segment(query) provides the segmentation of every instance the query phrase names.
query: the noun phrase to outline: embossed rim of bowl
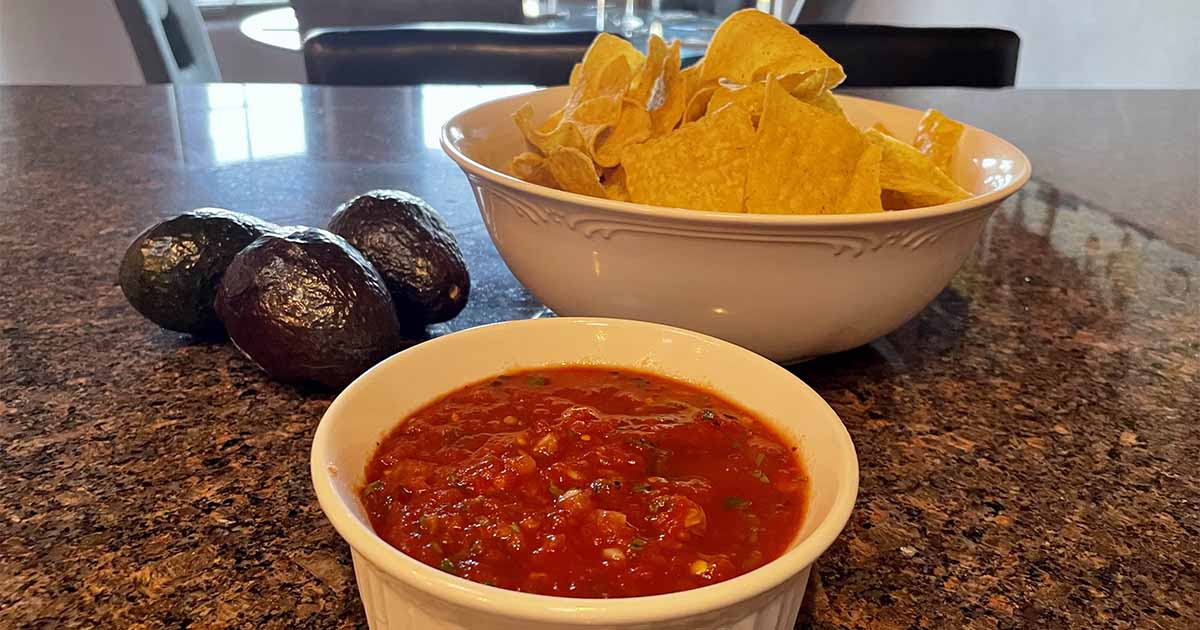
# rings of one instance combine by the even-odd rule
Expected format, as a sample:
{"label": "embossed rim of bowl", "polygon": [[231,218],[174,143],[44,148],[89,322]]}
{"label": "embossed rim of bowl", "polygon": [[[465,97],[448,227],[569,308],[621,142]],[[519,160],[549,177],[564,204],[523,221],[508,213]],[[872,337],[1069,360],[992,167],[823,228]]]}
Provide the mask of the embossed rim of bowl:
{"label": "embossed rim of bowl", "polygon": [[[513,124],[508,114],[533,95],[556,90],[566,94],[568,86],[558,86],[494,99],[466,109],[454,115],[443,125],[440,135],[440,144],[444,152],[464,170],[498,184],[534,195],[646,218],[665,218],[700,224],[729,224],[763,226],[836,226],[895,223],[926,218],[947,216],[999,202],[1019,190],[1031,178],[1032,164],[1020,149],[997,135],[964,122],[967,129],[984,135],[988,140],[999,144],[1017,157],[1012,180],[1002,187],[956,202],[906,210],[851,214],[800,214],[794,215],[721,212],[667,207],[605,199],[560,190],[531,183],[485,165],[466,155],[457,145],[464,137],[454,133],[463,118],[484,108],[497,107],[502,103],[512,103],[499,124]],[[899,110],[912,114],[921,114],[920,110],[872,99],[836,94],[838,101],[868,104],[872,108]]]}
{"label": "embossed rim of bowl", "polygon": [[[776,587],[813,564],[843,530],[856,502],[859,486],[859,468],[856,450],[847,429],[826,401],[807,384],[777,364],[740,346],[700,333],[666,325],[623,319],[572,317],[501,322],[472,328],[427,341],[389,357],[356,379],[331,403],[316,430],[311,448],[310,473],[319,504],[336,531],[357,552],[395,580],[460,607],[534,622],[570,625],[622,625],[660,622],[690,617],[738,605]],[[348,412],[349,392],[380,385],[381,374],[395,369],[395,363],[429,364],[428,357],[442,351],[442,346],[504,332],[517,335],[538,335],[539,328],[548,326],[613,327],[636,328],[655,334],[669,334],[675,339],[684,338],[713,350],[715,356],[733,356],[779,376],[829,414],[837,452],[835,490],[827,515],[803,540],[777,558],[741,576],[707,586],[660,595],[606,599],[577,598],[532,594],[488,586],[446,573],[406,555],[383,540],[371,528],[353,515],[335,486],[338,473],[328,469],[335,456],[334,431],[347,431],[346,423],[330,420]],[[430,400],[447,392],[416,393]],[[815,427],[828,422],[814,417]]]}

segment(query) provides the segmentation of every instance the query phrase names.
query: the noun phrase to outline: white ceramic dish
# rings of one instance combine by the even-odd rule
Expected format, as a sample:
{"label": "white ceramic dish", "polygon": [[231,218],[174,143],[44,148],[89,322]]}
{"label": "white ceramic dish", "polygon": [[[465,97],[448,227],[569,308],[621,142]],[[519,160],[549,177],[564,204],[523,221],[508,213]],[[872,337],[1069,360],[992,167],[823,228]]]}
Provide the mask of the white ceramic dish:
{"label": "white ceramic dish", "polygon": [[[537,298],[560,315],[619,317],[671,324],[726,339],[778,361],[788,362],[856,347],[893,330],[922,310],[947,284],[967,256],[994,208],[1028,181],[1032,167],[1018,148],[989,133],[969,126],[963,135],[951,175],[977,196],[961,202],[914,210],[861,215],[807,216],[748,215],[663,208],[597,199],[530,184],[505,174],[508,161],[526,146],[509,115],[523,103],[530,102],[541,119],[564,102],[567,88],[558,87],[495,100],[457,114],[443,127],[442,147],[467,175],[491,238],[511,271]],[[922,111],[853,97],[838,97],[849,119],[858,126],[881,121],[905,140],[910,140]]]}
{"label": "white ceramic dish", "polygon": [[[383,361],[346,388],[331,405],[317,429],[312,448],[311,474],[320,505],[333,525],[351,547],[357,582],[368,619],[373,630],[444,629],[535,630],[592,627],[667,630],[728,628],[742,630],[790,630],[803,597],[810,567],[843,529],[856,499],[859,468],[853,445],[839,418],[817,394],[783,368],[742,348],[700,334],[650,323],[618,320],[557,318],[503,323],[464,331],[423,343]],[[356,493],[364,482],[364,469],[382,437],[410,413],[447,392],[495,374],[515,369],[581,363],[643,369],[709,387],[756,413],[800,447],[800,455],[812,481],[802,530],[782,557],[740,577],[703,588],[659,596],[603,600],[551,597],[505,590],[474,583],[423,564],[399,552],[373,533]]]}

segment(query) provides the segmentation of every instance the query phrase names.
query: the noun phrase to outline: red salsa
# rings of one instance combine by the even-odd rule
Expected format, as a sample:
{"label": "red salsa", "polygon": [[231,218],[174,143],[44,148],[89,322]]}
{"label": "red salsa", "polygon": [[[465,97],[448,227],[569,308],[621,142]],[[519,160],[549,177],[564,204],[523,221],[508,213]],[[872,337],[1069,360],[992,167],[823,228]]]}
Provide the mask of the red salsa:
{"label": "red salsa", "polygon": [[510,373],[462,388],[416,412],[383,440],[368,467],[361,496],[375,531],[394,547],[424,563],[477,582],[530,593],[593,598],[642,596],[681,591],[733,578],[780,556],[795,536],[803,515],[808,480],[793,447],[752,414],[708,391],[651,374],[609,368],[572,367]]}

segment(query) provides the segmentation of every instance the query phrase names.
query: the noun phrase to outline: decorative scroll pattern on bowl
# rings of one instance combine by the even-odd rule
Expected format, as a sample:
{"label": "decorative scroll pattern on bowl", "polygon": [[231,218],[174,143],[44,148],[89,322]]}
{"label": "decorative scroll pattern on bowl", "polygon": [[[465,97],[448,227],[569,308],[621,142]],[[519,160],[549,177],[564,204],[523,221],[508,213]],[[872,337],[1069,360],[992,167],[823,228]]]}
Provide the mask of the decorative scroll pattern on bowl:
{"label": "decorative scroll pattern on bowl", "polygon": [[487,183],[475,176],[469,176],[476,198],[489,224],[491,214],[506,209],[536,225],[561,224],[589,239],[598,238],[607,240],[619,233],[639,233],[722,240],[799,244],[830,248],[833,256],[847,255],[853,258],[888,247],[897,247],[912,251],[935,242],[947,232],[977,221],[994,210],[996,206],[986,206],[971,212],[952,216],[914,228],[898,230],[886,233],[834,230],[799,234],[730,228],[671,226],[634,219],[597,218],[583,214],[568,214],[550,206],[532,203],[499,187]]}

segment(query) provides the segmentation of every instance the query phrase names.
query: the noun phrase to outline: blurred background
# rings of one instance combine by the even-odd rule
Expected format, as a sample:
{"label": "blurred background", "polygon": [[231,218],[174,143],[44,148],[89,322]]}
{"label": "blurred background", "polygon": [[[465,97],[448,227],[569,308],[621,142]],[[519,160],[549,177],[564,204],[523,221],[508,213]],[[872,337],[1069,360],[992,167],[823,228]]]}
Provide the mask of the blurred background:
{"label": "blurred background", "polygon": [[1011,0],[1004,2],[929,0],[754,1],[750,0],[611,0],[607,2],[559,0],[185,0],[0,0],[0,84],[132,84],[174,82],[237,82],[304,83],[307,79],[302,43],[305,34],[324,28],[361,29],[415,22],[458,20],[523,25],[539,29],[608,30],[635,40],[652,32],[681,38],[698,56],[719,19],[737,9],[752,5],[799,24],[881,24],[911,26],[991,26],[1014,31],[1021,40],[1015,83],[1019,87],[1058,88],[1200,88],[1200,0]]}

